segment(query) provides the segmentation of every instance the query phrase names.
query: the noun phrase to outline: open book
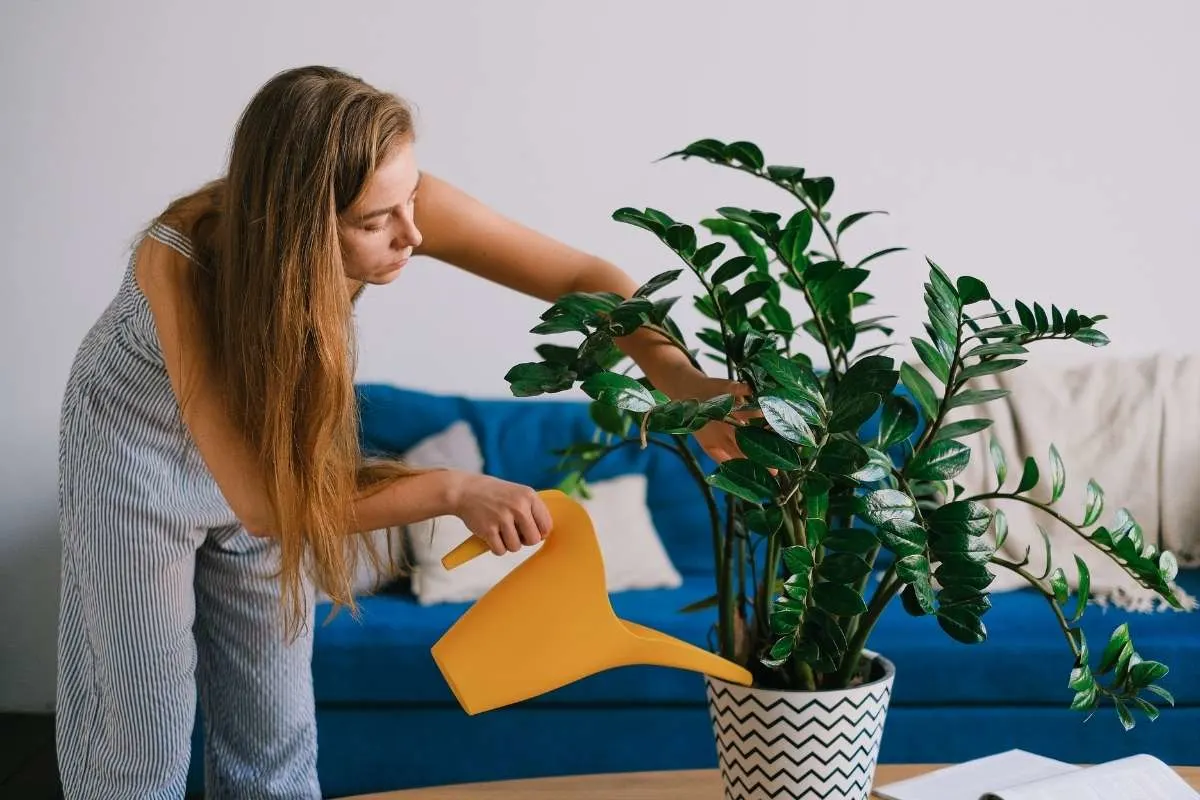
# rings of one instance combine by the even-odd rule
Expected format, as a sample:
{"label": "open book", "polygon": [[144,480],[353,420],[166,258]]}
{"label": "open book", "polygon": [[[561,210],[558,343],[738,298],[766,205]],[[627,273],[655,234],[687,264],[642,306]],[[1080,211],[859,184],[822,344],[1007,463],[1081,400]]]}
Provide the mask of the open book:
{"label": "open book", "polygon": [[1149,755],[1137,755],[1087,767],[1081,767],[1015,749],[949,767],[917,777],[874,788],[874,796],[886,800],[1195,800],[1200,797],[1177,773],[1161,761]]}

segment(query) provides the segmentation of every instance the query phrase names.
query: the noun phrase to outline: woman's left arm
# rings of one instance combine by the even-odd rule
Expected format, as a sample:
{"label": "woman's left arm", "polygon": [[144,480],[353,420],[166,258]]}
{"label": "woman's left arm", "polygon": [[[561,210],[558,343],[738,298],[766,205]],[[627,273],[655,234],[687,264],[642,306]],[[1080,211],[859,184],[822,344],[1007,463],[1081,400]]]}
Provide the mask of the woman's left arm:
{"label": "woman's left arm", "polygon": [[[414,252],[436,258],[485,279],[550,303],[571,292],[609,291],[630,298],[640,285],[622,269],[597,256],[582,252],[504,216],[450,184],[426,173],[423,177],[414,219],[424,241]],[[614,339],[614,343],[637,363],[652,383],[673,399],[706,399],[724,393],[744,394],[748,388],[738,382],[710,377],[693,365],[687,355],[656,332],[641,329],[628,336]],[[700,444],[717,462],[740,456],[731,425],[713,422],[695,435]]]}

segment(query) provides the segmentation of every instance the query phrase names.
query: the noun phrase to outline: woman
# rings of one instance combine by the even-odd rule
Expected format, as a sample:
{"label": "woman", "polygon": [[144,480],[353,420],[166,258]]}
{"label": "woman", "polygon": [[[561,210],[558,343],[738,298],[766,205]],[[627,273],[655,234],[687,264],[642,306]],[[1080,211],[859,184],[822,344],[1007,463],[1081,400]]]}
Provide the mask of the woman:
{"label": "woman", "polygon": [[[128,798],[178,797],[184,791],[197,686],[205,723],[207,796],[319,797],[310,659],[313,588],[350,607],[358,534],[454,513],[497,554],[539,542],[551,525],[534,490],[490,477],[446,470],[413,472],[394,462],[366,462],[359,451],[353,388],[352,303],[365,286],[391,283],[413,254],[427,255],[546,302],[573,291],[614,291],[629,297],[638,285],[619,269],[509,221],[415,165],[411,113],[402,101],[335,69],[312,67],[283,72],[258,91],[238,124],[225,177],[171,204],[135,245],[124,281],[76,355],[64,397],[60,445],[60,506],[63,553],[58,685],[58,748],[63,786],[67,797]],[[741,387],[702,375],[671,345],[641,331],[617,343],[668,396],[706,398]],[[718,461],[738,454],[730,426],[715,422],[695,435]]]}

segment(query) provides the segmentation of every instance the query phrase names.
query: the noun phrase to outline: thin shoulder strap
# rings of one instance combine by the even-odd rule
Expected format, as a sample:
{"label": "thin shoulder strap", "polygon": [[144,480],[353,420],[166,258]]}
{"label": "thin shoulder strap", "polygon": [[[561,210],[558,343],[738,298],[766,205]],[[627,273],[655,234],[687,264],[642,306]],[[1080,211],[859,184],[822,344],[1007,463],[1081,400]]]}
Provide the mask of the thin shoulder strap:
{"label": "thin shoulder strap", "polygon": [[190,260],[194,260],[195,254],[194,248],[188,238],[173,228],[161,222],[156,222],[146,234],[150,237],[174,249]]}

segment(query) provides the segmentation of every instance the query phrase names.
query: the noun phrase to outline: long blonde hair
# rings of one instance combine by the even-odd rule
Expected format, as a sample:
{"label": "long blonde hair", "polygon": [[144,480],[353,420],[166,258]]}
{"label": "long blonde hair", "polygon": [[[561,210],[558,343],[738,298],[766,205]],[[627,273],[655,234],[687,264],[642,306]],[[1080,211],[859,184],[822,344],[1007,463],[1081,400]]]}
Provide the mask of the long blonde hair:
{"label": "long blonde hair", "polygon": [[[207,326],[205,343],[215,358],[230,415],[256,452],[269,497],[279,545],[279,571],[287,630],[294,635],[306,624],[304,573],[337,604],[356,611],[351,579],[359,567],[361,537],[348,535],[355,495],[412,472],[397,461],[365,459],[360,449],[353,379],[356,356],[352,311],[338,229],[338,216],[358,199],[371,175],[393,147],[414,139],[412,112],[403,100],[336,69],[314,66],[283,71],[265,84],[246,107],[234,134],[226,176],[171,204],[159,219],[181,225],[196,249],[198,267],[193,270],[195,302]],[[381,565],[379,553],[367,549],[376,568]]]}

